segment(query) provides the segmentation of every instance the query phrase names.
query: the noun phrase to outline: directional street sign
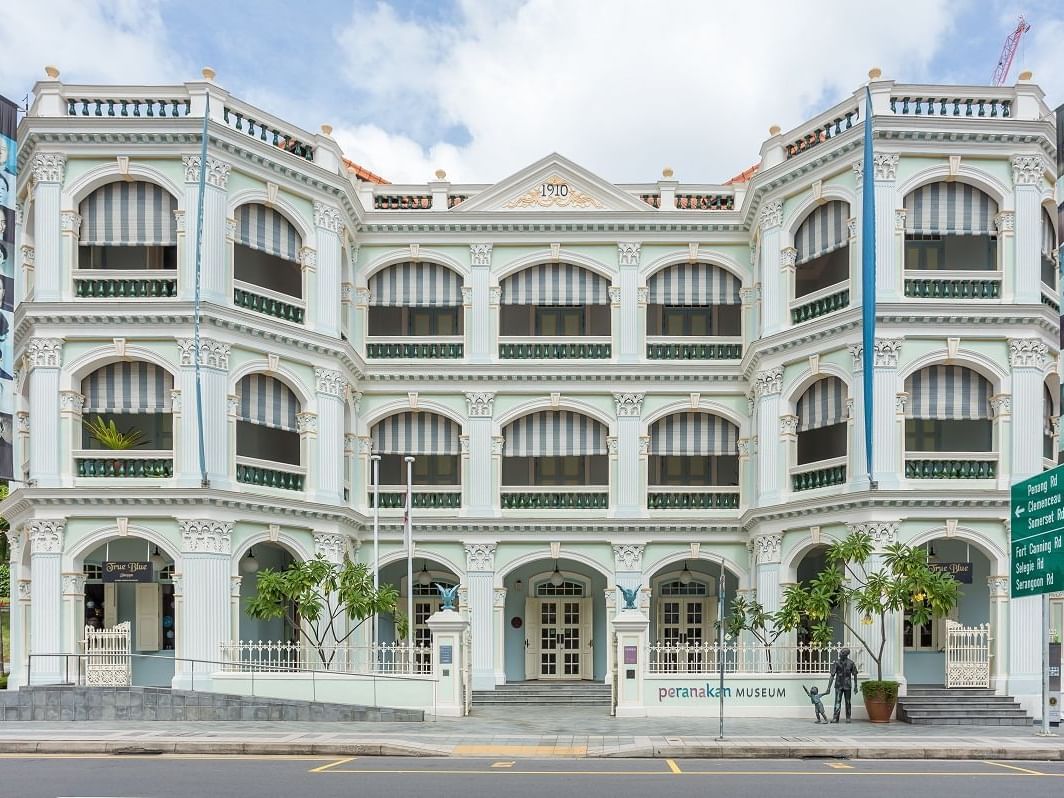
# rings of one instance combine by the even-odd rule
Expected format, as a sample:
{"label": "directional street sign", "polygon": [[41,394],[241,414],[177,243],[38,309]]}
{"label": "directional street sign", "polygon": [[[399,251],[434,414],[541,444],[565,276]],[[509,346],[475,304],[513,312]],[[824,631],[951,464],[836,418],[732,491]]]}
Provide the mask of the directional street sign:
{"label": "directional street sign", "polygon": [[1011,486],[1011,596],[1015,598],[1039,595],[1064,590],[1064,465]]}

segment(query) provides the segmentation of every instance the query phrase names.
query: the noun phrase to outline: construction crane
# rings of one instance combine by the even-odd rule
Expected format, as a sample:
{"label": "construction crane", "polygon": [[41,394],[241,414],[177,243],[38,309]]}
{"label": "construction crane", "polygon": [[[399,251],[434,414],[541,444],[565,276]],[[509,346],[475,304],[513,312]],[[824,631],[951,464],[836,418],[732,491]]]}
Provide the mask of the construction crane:
{"label": "construction crane", "polygon": [[1019,43],[1025,33],[1030,30],[1030,26],[1021,14],[1014,31],[1007,37],[993,75],[992,86],[1001,86],[1005,84]]}

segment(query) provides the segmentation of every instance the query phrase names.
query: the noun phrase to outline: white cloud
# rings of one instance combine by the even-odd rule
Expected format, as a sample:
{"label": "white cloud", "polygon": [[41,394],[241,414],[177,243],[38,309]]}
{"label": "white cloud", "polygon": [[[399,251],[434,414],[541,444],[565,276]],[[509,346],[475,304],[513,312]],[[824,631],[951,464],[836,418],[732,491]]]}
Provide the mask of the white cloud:
{"label": "white cloud", "polygon": [[5,0],[6,6],[0,31],[0,92],[19,102],[37,80],[44,78],[43,65],[50,64],[60,68],[62,80],[79,83],[95,82],[123,84],[171,83],[185,80],[193,71],[177,54],[162,20],[159,0]]}
{"label": "white cloud", "polygon": [[[393,136],[378,127],[336,127],[352,157],[391,179],[423,181],[439,166],[457,181],[494,181],[555,149],[614,181],[651,181],[667,163],[682,180],[704,182],[723,180],[754,162],[769,125],[777,123],[787,129],[859,87],[869,66],[880,65],[886,76],[918,81],[936,50],[947,45],[953,10],[945,0],[902,0],[874,6],[842,0],[823,0],[814,5],[788,2],[722,4],[699,2],[646,3],[641,0],[573,3],[569,0],[462,0],[457,17],[447,26],[403,19],[386,3],[359,8],[338,35],[346,79],[376,107],[387,107],[384,128],[409,132]],[[462,126],[471,136],[467,144],[417,146],[408,133],[442,125]]]}

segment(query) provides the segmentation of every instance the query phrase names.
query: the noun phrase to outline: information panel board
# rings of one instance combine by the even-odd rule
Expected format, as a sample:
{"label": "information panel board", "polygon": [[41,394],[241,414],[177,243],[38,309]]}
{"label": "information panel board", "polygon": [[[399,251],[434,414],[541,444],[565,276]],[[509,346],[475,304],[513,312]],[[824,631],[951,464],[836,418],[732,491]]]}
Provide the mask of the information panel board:
{"label": "information panel board", "polygon": [[1064,589],[1064,465],[1013,485],[1011,489],[1011,537],[1010,541],[1011,577],[1011,596],[1015,598],[1040,595]]}

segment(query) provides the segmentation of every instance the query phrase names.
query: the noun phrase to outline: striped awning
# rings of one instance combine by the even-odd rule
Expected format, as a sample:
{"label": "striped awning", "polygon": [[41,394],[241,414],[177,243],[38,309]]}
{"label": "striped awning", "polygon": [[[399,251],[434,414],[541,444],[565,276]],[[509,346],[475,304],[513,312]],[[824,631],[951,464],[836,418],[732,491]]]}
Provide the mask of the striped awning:
{"label": "striped awning", "polygon": [[990,398],[993,392],[990,381],[970,369],[960,366],[935,365],[926,367],[909,376],[904,387],[909,396],[906,417],[920,419],[957,420],[990,418]]}
{"label": "striped awning", "polygon": [[460,275],[446,267],[435,263],[415,262],[402,262],[389,267],[373,275],[369,280],[370,304],[374,306],[448,307],[461,305],[463,281]]}
{"label": "striped awning", "polygon": [[594,419],[576,412],[564,411],[542,411],[519,418],[503,429],[504,442],[503,455],[525,457],[600,455],[607,454],[607,427]]}
{"label": "striped awning", "polygon": [[648,281],[648,304],[673,306],[700,306],[724,304],[740,304],[741,281],[730,272],[713,264],[690,262],[673,265],[655,273]]}
{"label": "striped awning", "polygon": [[935,182],[916,189],[905,197],[904,206],[906,211],[905,228],[906,233],[927,234],[957,234],[980,235],[996,233],[995,218],[999,210],[996,201],[980,190],[970,185],[958,182]]}
{"label": "striped awning", "polygon": [[97,189],[80,203],[79,212],[82,218],[79,241],[81,245],[90,246],[118,245],[123,246],[174,246],[177,242],[175,213],[177,201],[169,192],[156,185],[142,181],[121,181],[107,184]]}
{"label": "striped awning", "polygon": [[98,369],[81,381],[81,392],[85,397],[84,413],[168,413],[172,411],[171,395],[174,385],[173,376],[166,370],[153,364],[139,361],[127,362],[117,362]]}
{"label": "striped awning", "polygon": [[1048,386],[1043,385],[1044,396],[1043,403],[1043,431],[1045,435],[1052,436],[1053,432],[1054,402],[1052,393]]}
{"label": "striped awning", "polygon": [[608,291],[610,284],[604,277],[575,265],[561,263],[534,265],[504,279],[501,284],[503,304],[573,306],[609,303]]}
{"label": "striped awning", "polygon": [[842,201],[834,200],[816,208],[806,217],[795,234],[794,245],[797,251],[796,264],[801,264],[827,254],[848,244],[848,231],[849,205]]}
{"label": "striped awning", "polygon": [[847,389],[842,380],[836,377],[826,377],[812,384],[797,402],[798,432],[812,430],[844,422],[846,418]]}
{"label": "striped awning", "polygon": [[291,261],[298,262],[300,249],[302,245],[301,237],[295,227],[278,211],[256,203],[249,203],[236,208],[236,243]]}
{"label": "striped awning", "polygon": [[1051,216],[1044,207],[1042,210],[1042,234],[1041,239],[1042,243],[1041,247],[1042,255],[1052,260],[1057,249],[1056,236]]}
{"label": "striped awning", "polygon": [[738,455],[739,428],[727,419],[704,412],[684,412],[668,415],[658,420],[650,428],[650,455],[707,456]]}
{"label": "striped awning", "polygon": [[438,414],[426,412],[405,412],[387,417],[372,427],[371,434],[373,451],[378,454],[421,455],[460,455],[460,426],[453,421]]}
{"label": "striped awning", "polygon": [[237,388],[238,407],[237,416],[238,420],[267,427],[291,431],[297,431],[296,417],[299,410],[299,400],[289,387],[278,380],[263,374],[251,374],[242,378]]}

